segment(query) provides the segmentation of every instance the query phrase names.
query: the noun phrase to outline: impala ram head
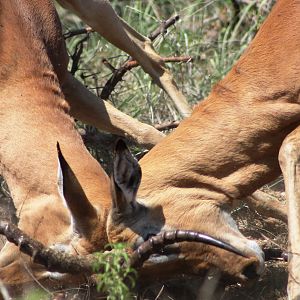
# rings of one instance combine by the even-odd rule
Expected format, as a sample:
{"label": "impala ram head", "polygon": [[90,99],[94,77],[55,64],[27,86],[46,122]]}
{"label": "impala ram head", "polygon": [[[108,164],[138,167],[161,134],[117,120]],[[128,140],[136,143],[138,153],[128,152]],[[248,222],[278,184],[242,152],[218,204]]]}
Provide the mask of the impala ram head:
{"label": "impala ram head", "polygon": [[[210,201],[199,203],[193,210],[185,211],[185,206],[173,201],[160,203],[149,206],[143,203],[143,199],[137,199],[137,193],[141,178],[141,170],[139,164],[133,157],[123,142],[119,141],[116,146],[114,165],[111,180],[111,192],[112,202],[110,207],[106,210],[92,205],[84,194],[72,170],[59,151],[59,158],[61,169],[61,193],[70,212],[74,234],[71,243],[78,254],[86,254],[101,250],[104,240],[111,242],[125,242],[142,253],[144,242],[149,240],[148,248],[155,247],[155,240],[151,237],[170,230],[182,230],[170,240],[170,235],[160,240],[160,244],[166,244],[159,253],[150,257],[141,270],[141,274],[145,279],[164,278],[183,273],[193,275],[203,274],[212,267],[216,267],[231,278],[242,280],[253,277],[261,273],[263,266],[263,257],[262,252],[256,243],[245,238],[239,231],[230,215],[215,203]],[[104,227],[105,225],[106,237],[103,237]],[[151,253],[152,249],[146,250]],[[195,242],[191,242],[193,238]]]}
{"label": "impala ram head", "polygon": [[[192,210],[186,210],[186,205],[174,196],[163,202],[157,201],[156,204],[147,205],[148,200],[131,198],[123,199],[121,203],[114,204],[108,218],[107,225],[108,236],[111,242],[128,242],[136,249],[142,252],[144,242],[149,240],[154,250],[157,246],[151,239],[160,233],[176,230],[180,232],[188,230],[184,238],[173,238],[172,244],[166,239],[166,246],[160,254],[154,254],[146,261],[141,270],[141,275],[145,280],[158,279],[164,279],[176,274],[199,275],[204,275],[208,270],[218,268],[228,281],[235,280],[242,281],[254,278],[261,274],[264,269],[264,255],[257,243],[248,239],[241,234],[229,213],[215,202],[211,201],[196,204]],[[222,243],[221,247],[212,246],[197,237],[199,233],[209,236]],[[196,238],[194,243],[187,235],[192,232]]]}

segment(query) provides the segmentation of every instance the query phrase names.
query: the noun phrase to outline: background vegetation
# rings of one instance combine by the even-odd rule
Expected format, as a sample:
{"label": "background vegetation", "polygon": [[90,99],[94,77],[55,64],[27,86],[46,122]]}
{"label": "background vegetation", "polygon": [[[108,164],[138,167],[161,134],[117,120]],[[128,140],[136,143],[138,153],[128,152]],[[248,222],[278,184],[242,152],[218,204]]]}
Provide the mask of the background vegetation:
{"label": "background vegetation", "polygon": [[[154,42],[155,49],[163,56],[190,55],[194,60],[189,63],[168,64],[175,77],[176,81],[191,105],[196,103],[208,94],[213,84],[224,76],[247,46],[255,34],[258,28],[269,11],[274,0],[243,1],[233,0],[143,0],[137,1],[125,0],[119,1],[113,0],[111,2],[118,14],[140,33],[148,35],[159,26],[160,22],[176,14],[180,14],[180,21],[165,34]],[[151,82],[150,77],[139,68],[134,70],[126,75],[123,82],[119,84],[111,96],[110,101],[118,108],[134,117],[151,124],[175,120],[180,118],[175,108],[164,92]],[[107,59],[113,66],[118,67],[129,57],[108,43],[96,33],[92,33],[84,45],[84,49],[76,75],[93,91],[98,95],[112,72],[102,64],[102,59]],[[80,20],[64,10],[59,9],[65,31],[83,27],[84,25]],[[67,40],[70,55],[72,55],[78,42],[84,36],[78,36]]]}

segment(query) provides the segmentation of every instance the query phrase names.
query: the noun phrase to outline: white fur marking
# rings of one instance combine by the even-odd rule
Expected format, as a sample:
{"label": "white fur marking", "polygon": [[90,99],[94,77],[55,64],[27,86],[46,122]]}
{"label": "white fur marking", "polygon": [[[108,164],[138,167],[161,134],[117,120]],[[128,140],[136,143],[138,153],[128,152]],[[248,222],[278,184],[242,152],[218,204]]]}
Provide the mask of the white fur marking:
{"label": "white fur marking", "polygon": [[[262,274],[265,268],[264,263],[264,254],[260,247],[259,246],[255,241],[249,240],[245,238],[246,240],[246,244],[244,244],[244,247],[248,247],[247,248],[252,250],[256,255],[259,261],[259,266],[258,266],[256,271],[258,275]],[[238,228],[236,223],[232,217],[231,214],[225,211],[222,211],[223,217],[224,219],[230,227],[239,232],[240,232]],[[241,250],[244,250],[239,248],[241,247],[237,247]]]}
{"label": "white fur marking", "polygon": [[63,188],[63,175],[62,170],[59,159],[58,159],[57,182],[58,188],[58,192],[62,199],[65,206],[68,208],[66,201],[64,197]]}
{"label": "white fur marking", "polygon": [[64,182],[62,170],[59,159],[58,160],[58,167],[57,178],[58,192],[62,200],[65,207],[66,207],[69,214],[71,220],[71,224],[72,228],[76,228],[74,226],[74,221],[71,213],[70,213],[68,205],[64,196],[63,189],[63,184]]}
{"label": "white fur marking", "polygon": [[222,210],[223,217],[226,222],[229,226],[235,230],[239,231],[239,230],[236,223],[232,217],[231,214],[226,211]]}

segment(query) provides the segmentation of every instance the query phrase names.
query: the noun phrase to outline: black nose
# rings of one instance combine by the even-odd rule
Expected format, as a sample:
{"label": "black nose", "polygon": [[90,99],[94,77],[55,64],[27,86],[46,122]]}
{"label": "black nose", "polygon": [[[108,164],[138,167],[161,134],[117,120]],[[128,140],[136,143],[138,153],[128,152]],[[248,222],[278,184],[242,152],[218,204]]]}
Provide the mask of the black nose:
{"label": "black nose", "polygon": [[245,267],[241,273],[249,279],[254,279],[258,277],[260,275],[257,272],[257,264],[254,262],[246,266]]}

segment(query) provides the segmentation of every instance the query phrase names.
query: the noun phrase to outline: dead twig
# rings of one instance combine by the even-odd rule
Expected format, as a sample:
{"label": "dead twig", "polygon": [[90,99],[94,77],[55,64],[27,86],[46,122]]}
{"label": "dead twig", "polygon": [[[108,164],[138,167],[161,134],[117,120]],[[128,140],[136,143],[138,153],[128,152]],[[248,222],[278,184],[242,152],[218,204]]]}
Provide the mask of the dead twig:
{"label": "dead twig", "polygon": [[88,34],[94,31],[93,30],[91,27],[87,27],[85,28],[84,28],[68,31],[67,32],[63,34],[63,36],[65,40],[72,37],[83,34]]}
{"label": "dead twig", "polygon": [[83,273],[92,274],[93,272],[93,257],[84,256],[86,257],[78,256],[73,256],[64,252],[60,252],[46,247],[41,243],[31,238],[17,227],[11,223],[3,221],[0,221],[0,234],[5,235],[8,241],[13,243],[19,247],[20,251],[28,255],[32,258],[35,263],[45,266],[47,270],[55,272],[75,274]]}
{"label": "dead twig", "polygon": [[73,60],[70,73],[74,76],[79,67],[79,63],[81,56],[83,52],[83,43],[89,38],[89,34],[88,33],[85,37],[78,41],[75,47],[74,53],[71,56],[72,62]]}
{"label": "dead twig", "polygon": [[[101,61],[112,71],[113,71],[113,74],[106,83],[101,93],[101,98],[104,99],[108,99],[110,95],[116,86],[120,81],[122,81],[124,75],[133,68],[139,66],[138,62],[134,60],[130,60],[124,63],[120,68],[116,69],[105,59]],[[173,56],[169,57],[163,57],[162,60],[167,63],[168,62],[190,62],[192,61],[192,57],[188,56],[183,56],[175,57],[177,56]]]}
{"label": "dead twig", "polygon": [[103,60],[102,58],[102,62],[110,71],[115,72],[116,70],[109,62],[108,60],[104,58]]}
{"label": "dead twig", "polygon": [[[107,60],[108,59],[103,59],[102,62],[108,68],[112,71],[115,72],[121,69],[122,68],[126,69],[126,71],[130,71],[133,68],[139,66],[139,64],[138,62],[134,60],[130,60],[124,63],[119,69],[115,69]],[[163,62],[167,63],[170,62],[190,62],[194,59],[190,56],[171,56],[169,57],[163,57],[161,58]]]}
{"label": "dead twig", "polygon": [[154,126],[157,130],[162,131],[173,129],[178,127],[180,123],[179,121],[172,121],[170,122],[159,124],[154,125]]}
{"label": "dead twig", "polygon": [[167,29],[171,26],[175,24],[180,18],[179,14],[174,16],[165,21],[162,21],[159,27],[148,36],[148,38],[152,41],[154,41],[161,33],[162,35],[167,33]]}

